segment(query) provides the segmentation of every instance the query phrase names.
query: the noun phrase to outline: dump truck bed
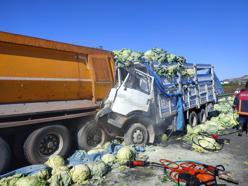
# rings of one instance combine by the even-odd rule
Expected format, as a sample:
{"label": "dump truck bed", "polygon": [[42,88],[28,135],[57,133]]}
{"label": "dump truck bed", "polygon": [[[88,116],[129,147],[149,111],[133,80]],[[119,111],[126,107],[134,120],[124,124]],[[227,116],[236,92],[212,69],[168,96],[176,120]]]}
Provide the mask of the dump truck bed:
{"label": "dump truck bed", "polygon": [[1,89],[0,94],[0,104],[28,103],[33,102],[59,101],[80,100],[91,100],[94,102],[104,98],[112,86],[114,81],[114,77],[113,68],[114,70],[113,58],[111,52],[94,48],[85,47],[53,41],[19,35],[2,32],[0,32],[0,85]]}

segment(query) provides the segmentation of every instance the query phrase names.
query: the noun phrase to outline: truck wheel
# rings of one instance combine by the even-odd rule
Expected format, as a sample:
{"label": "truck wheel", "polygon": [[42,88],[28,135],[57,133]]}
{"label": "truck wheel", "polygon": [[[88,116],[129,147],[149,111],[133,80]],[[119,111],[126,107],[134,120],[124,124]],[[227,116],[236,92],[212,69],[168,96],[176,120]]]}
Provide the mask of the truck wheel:
{"label": "truck wheel", "polygon": [[207,119],[207,117],[205,109],[201,109],[201,110],[198,114],[198,118],[200,123],[205,123]]}
{"label": "truck wheel", "polygon": [[0,150],[1,148],[0,153],[0,174],[7,169],[10,163],[11,159],[11,151],[9,146],[1,137],[0,140]]}
{"label": "truck wheel", "polygon": [[208,103],[210,104],[207,104],[205,108],[206,112],[206,116],[208,120],[209,118],[209,113],[213,112],[214,111],[214,107],[213,103]]}
{"label": "truck wheel", "polygon": [[94,120],[88,122],[80,129],[79,130],[77,134],[77,139],[78,145],[80,149],[89,150],[99,145],[103,145],[107,140],[107,135],[103,129],[101,127],[97,126]]}
{"label": "truck wheel", "polygon": [[189,124],[193,127],[197,125],[198,123],[198,117],[195,111],[192,111],[189,116]]}
{"label": "truck wheel", "polygon": [[24,153],[26,158],[29,163],[34,164],[44,163],[51,155],[57,155],[66,156],[68,153],[70,149],[70,144],[71,144],[69,131],[66,127],[59,125],[52,125],[54,126],[49,126],[43,127],[34,131],[29,135],[24,144]]}
{"label": "truck wheel", "polygon": [[125,144],[129,145],[134,144],[139,145],[143,145],[147,144],[148,138],[148,132],[145,126],[139,123],[135,123],[131,125],[125,133],[124,136],[124,140]]}

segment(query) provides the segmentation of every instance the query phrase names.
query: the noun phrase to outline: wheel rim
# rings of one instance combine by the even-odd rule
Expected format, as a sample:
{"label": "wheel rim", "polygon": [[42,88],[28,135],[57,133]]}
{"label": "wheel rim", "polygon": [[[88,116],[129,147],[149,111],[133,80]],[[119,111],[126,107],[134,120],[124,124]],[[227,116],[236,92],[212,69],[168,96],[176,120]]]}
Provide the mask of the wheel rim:
{"label": "wheel rim", "polygon": [[197,122],[197,117],[193,117],[192,122],[192,126],[196,126]]}
{"label": "wheel rim", "polygon": [[206,122],[206,114],[204,112],[202,115],[202,120],[201,121],[202,123]]}
{"label": "wheel rim", "polygon": [[102,142],[103,131],[100,129],[99,129],[96,128],[92,129],[88,131],[87,140],[87,144],[90,146],[95,147]]}
{"label": "wheel rim", "polygon": [[134,144],[140,144],[144,142],[144,131],[140,128],[138,128],[134,130],[132,136],[132,140]]}
{"label": "wheel rim", "polygon": [[52,134],[46,134],[48,135],[43,136],[41,140],[40,139],[39,148],[39,152],[40,154],[45,156],[49,156],[56,153],[56,152],[60,151],[60,150],[62,147],[62,141],[63,141],[61,136],[60,135]]}

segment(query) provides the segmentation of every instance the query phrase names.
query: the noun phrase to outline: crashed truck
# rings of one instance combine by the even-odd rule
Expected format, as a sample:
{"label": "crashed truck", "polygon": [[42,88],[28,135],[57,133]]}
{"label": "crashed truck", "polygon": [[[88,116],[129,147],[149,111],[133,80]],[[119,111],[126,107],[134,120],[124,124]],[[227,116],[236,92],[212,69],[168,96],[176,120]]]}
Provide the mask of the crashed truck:
{"label": "crashed truck", "polygon": [[168,131],[183,131],[187,123],[194,127],[199,123],[204,123],[208,118],[209,112],[213,111],[213,106],[218,100],[218,94],[223,93],[223,89],[214,71],[214,66],[207,64],[184,64],[183,68],[195,70],[194,76],[190,77],[183,77],[179,71],[176,76],[172,79],[158,76],[154,69],[154,65],[145,62],[135,64],[131,67],[127,68],[117,68],[116,73],[117,84],[113,87],[104,103],[103,108],[97,113],[96,118],[98,125],[104,129],[109,136],[118,136],[124,138],[125,144],[134,144],[141,145],[149,143],[154,143],[156,137]]}

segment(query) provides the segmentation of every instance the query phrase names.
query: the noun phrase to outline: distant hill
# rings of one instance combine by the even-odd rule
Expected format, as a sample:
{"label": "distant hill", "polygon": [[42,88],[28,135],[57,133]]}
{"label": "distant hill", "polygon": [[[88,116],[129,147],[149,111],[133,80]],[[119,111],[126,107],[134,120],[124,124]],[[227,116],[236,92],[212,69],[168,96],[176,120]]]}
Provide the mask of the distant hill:
{"label": "distant hill", "polygon": [[239,77],[235,78],[231,78],[223,80],[222,82],[237,83],[246,83],[244,82],[248,81],[248,75],[246,75]]}
{"label": "distant hill", "polygon": [[232,78],[226,79],[222,81],[221,80],[224,90],[225,93],[234,93],[235,91],[235,90],[244,88],[245,83],[248,81],[248,75],[244,75],[244,76],[236,78]]}

